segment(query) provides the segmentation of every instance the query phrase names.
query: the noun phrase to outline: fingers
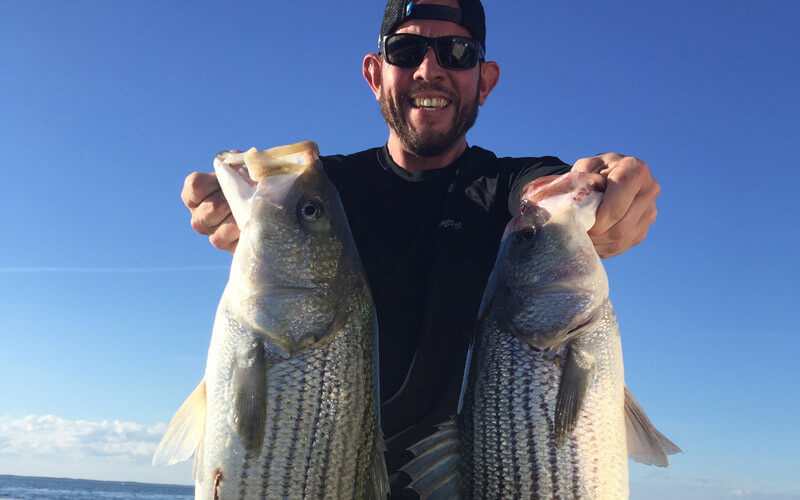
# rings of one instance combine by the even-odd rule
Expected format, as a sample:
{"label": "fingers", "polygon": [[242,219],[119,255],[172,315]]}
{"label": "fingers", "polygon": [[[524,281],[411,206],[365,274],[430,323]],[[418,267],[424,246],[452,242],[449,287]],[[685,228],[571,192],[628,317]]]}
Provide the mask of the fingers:
{"label": "fingers", "polygon": [[198,233],[206,235],[211,235],[220,225],[224,221],[231,215],[231,209],[221,191],[215,191],[207,197],[194,208],[190,208],[191,214],[191,225]]}
{"label": "fingers", "polygon": [[654,204],[646,199],[637,197],[626,215],[606,231],[598,233],[594,227],[589,233],[596,250],[601,257],[606,258],[621,254],[630,248],[639,244],[645,239],[649,228],[656,219],[657,211]]}
{"label": "fingers", "polygon": [[215,173],[210,174],[195,172],[186,177],[181,196],[182,200],[191,212],[191,227],[200,234],[208,235],[212,245],[218,248],[233,252],[238,242],[239,234],[239,229],[232,216],[230,207],[222,192]]}
{"label": "fingers", "polygon": [[572,167],[571,171],[591,173],[601,173],[601,170],[606,166],[607,162],[622,156],[615,153],[609,153],[607,154],[594,156],[577,160]]}
{"label": "fingers", "polygon": [[[644,177],[643,172],[638,166],[621,162],[608,170],[606,188],[603,200],[597,211],[597,221],[591,231],[595,234],[605,233],[618,223],[632,210],[643,210],[640,206],[634,204],[635,198],[639,196],[647,181]],[[637,218],[641,214],[631,213],[632,217]]]}
{"label": "fingers", "polygon": [[596,222],[589,234],[599,255],[603,257],[610,257],[621,253],[643,241],[649,228],[656,219],[657,213],[655,201],[660,192],[660,185],[653,177],[647,165],[639,159],[612,153],[578,160],[572,169],[583,172],[594,172],[606,177],[607,183],[603,201],[598,208]]}
{"label": "fingers", "polygon": [[215,173],[211,173],[193,172],[185,178],[183,189],[181,193],[181,198],[185,205],[191,210],[195,208],[210,195],[216,191],[220,191],[220,186]]}
{"label": "fingers", "polygon": [[231,213],[216,227],[218,228],[209,235],[209,240],[212,245],[219,249],[228,251],[232,253],[234,252],[238,243],[240,231]]}

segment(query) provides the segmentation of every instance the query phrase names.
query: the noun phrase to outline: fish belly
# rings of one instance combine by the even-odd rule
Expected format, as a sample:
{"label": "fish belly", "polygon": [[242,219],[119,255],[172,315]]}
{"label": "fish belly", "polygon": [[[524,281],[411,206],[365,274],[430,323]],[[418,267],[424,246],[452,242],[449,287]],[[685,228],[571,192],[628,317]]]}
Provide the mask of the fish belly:
{"label": "fish belly", "polygon": [[596,375],[588,392],[575,429],[562,444],[557,442],[554,416],[563,360],[538,351],[490,322],[488,328],[482,332],[475,349],[474,372],[470,375],[471,393],[466,396],[462,424],[467,455],[462,472],[465,479],[465,490],[472,498],[605,499],[628,498],[627,457],[623,409],[624,381],[619,336],[599,330],[586,335],[581,341],[594,345],[598,363]]}
{"label": "fish belly", "polygon": [[234,422],[232,372],[245,345],[251,345],[255,337],[252,333],[227,326],[219,337],[215,326],[206,377],[208,388],[208,418],[202,456],[202,466],[196,479],[196,498],[214,498],[214,481],[221,475],[221,485],[216,489],[220,499],[327,498],[365,498],[366,474],[377,427],[372,380],[372,337],[351,327],[339,332],[331,343],[267,367],[266,419],[263,444],[257,453],[247,450],[235,429]]}

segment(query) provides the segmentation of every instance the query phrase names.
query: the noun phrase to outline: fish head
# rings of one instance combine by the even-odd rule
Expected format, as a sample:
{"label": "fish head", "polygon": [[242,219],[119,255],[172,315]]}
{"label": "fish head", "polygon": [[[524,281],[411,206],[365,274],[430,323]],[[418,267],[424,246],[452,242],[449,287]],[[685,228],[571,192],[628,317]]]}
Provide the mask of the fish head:
{"label": "fish head", "polygon": [[343,208],[336,189],[323,172],[315,143],[308,142],[264,151],[251,150],[219,162],[221,171],[236,187],[231,189],[221,180],[223,190],[242,232],[231,265],[231,274],[226,291],[230,311],[251,330],[267,338],[287,356],[326,340],[344,315],[342,311],[343,290],[352,289],[360,274],[355,270],[360,266]]}
{"label": "fish head", "polygon": [[506,227],[494,271],[499,275],[490,279],[497,300],[501,300],[510,329],[518,336],[536,348],[548,350],[562,347],[578,334],[581,327],[593,319],[608,296],[608,281],[602,264],[587,233],[594,223],[596,209],[602,198],[602,192],[591,176],[577,173],[569,173],[561,176],[549,176],[534,183],[524,195],[519,211]]}

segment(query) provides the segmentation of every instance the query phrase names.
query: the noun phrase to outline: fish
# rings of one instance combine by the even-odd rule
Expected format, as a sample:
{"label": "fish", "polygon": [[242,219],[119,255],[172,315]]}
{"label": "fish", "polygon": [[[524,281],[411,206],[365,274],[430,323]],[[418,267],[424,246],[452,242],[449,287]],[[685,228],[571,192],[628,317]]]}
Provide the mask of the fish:
{"label": "fish", "polygon": [[628,499],[628,458],[652,465],[668,466],[668,456],[682,451],[655,428],[625,384],[620,332],[609,296],[608,278],[587,232],[594,225],[596,210],[602,199],[602,189],[589,174],[573,173],[540,178],[525,190],[519,211],[507,225],[480,305],[478,323],[470,346],[456,418],[442,424],[436,432],[409,448],[416,457],[401,469],[413,479],[410,485],[422,498],[497,499],[525,498]]}
{"label": "fish", "polygon": [[316,143],[308,141],[261,151],[222,151],[213,160],[218,180],[241,232],[232,260],[230,274],[216,312],[204,377],[174,416],[153,457],[153,465],[168,465],[186,460],[194,454],[195,499],[377,499],[387,497],[388,481],[380,429],[376,315],[368,286],[337,190],[323,172]]}

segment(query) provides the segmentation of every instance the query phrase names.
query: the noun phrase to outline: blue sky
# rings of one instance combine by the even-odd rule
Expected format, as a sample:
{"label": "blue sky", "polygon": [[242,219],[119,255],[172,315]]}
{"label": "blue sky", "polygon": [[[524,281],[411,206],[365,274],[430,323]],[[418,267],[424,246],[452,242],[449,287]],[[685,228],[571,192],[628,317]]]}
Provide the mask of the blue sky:
{"label": "blue sky", "polygon": [[[193,232],[179,194],[185,176],[193,170],[210,171],[214,154],[223,149],[273,146],[308,139],[317,141],[323,154],[352,152],[382,144],[388,133],[360,70],[362,56],[375,48],[383,5],[378,2],[205,2],[0,0],[0,151],[5,152],[0,197],[3,218],[0,249],[0,473],[180,483],[190,483],[190,465],[152,470],[148,461],[165,424],[202,376],[215,308],[226,279],[230,257]],[[658,220],[643,245],[605,262],[622,331],[627,383],[657,426],[685,450],[667,470],[631,465],[632,498],[800,498],[797,353],[800,346],[796,316],[800,278],[796,167],[800,152],[800,34],[800,5],[790,1],[487,2],[487,57],[500,62],[501,78],[467,140],[507,156],[554,154],[569,162],[599,152],[616,151],[643,158],[662,185]]]}

